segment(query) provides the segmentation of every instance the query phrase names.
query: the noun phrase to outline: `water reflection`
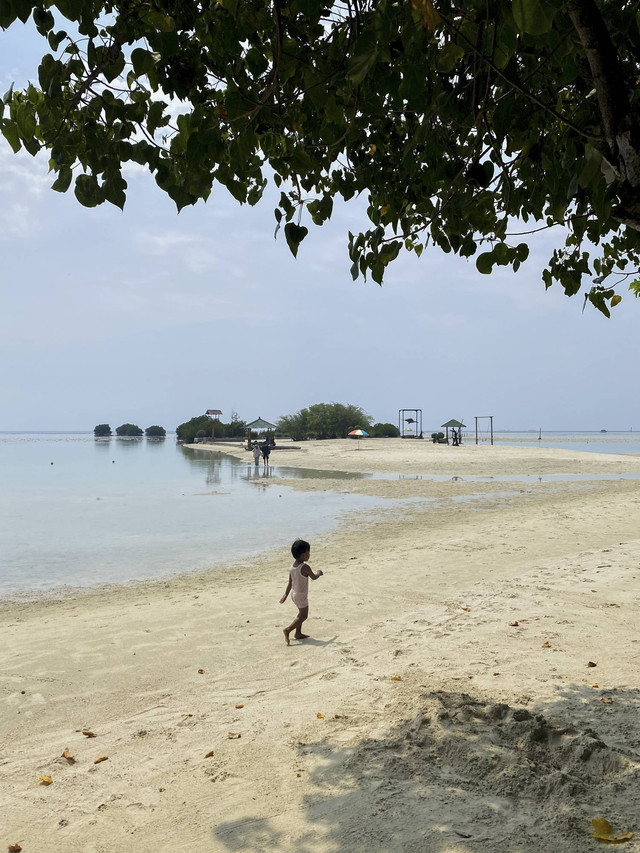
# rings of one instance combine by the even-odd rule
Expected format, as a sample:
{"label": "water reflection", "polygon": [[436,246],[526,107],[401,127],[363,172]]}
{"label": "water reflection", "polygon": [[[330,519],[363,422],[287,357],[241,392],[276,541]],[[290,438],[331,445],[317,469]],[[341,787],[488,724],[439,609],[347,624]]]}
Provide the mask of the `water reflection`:
{"label": "water reflection", "polygon": [[[274,466],[278,476],[285,478],[298,479],[373,479],[383,475],[379,475],[368,473],[313,469],[296,468],[285,466]],[[395,479],[395,474],[390,476]]]}
{"label": "water reflection", "polygon": [[142,436],[116,436],[116,440],[118,448],[125,448],[129,449],[143,445]]}
{"label": "water reflection", "polygon": [[274,476],[274,466],[264,466],[260,464],[247,464],[245,473],[240,477],[247,481],[259,481]]}
{"label": "water reflection", "polygon": [[206,480],[207,484],[219,484],[221,481],[221,467],[218,460],[212,460],[212,461],[207,470]]}

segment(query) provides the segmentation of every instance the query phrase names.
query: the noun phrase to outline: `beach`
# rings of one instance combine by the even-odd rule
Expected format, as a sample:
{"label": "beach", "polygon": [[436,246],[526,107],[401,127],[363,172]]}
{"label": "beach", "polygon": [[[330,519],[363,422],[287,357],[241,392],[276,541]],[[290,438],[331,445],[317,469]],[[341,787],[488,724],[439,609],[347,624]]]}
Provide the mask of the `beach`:
{"label": "beach", "polygon": [[[100,853],[166,850],[445,853],[596,850],[591,819],[605,817],[619,833],[635,832],[621,849],[640,851],[640,644],[636,626],[640,594],[640,479],[623,479],[624,474],[640,474],[640,457],[539,448],[433,445],[430,441],[365,439],[300,443],[299,449],[275,450],[271,460],[311,474],[285,484],[294,489],[350,491],[416,500],[371,513],[352,512],[335,532],[311,543],[311,566],[326,573],[310,586],[309,640],[285,646],[282,629],[297,612],[289,601],[280,606],[292,557],[284,550],[269,550],[250,562],[221,566],[169,579],[0,603],[0,718],[2,843],[30,851]],[[249,461],[244,448],[212,445],[198,451],[228,453]],[[339,477],[340,472],[385,475],[380,479]],[[259,488],[276,488],[285,482],[275,477]]]}

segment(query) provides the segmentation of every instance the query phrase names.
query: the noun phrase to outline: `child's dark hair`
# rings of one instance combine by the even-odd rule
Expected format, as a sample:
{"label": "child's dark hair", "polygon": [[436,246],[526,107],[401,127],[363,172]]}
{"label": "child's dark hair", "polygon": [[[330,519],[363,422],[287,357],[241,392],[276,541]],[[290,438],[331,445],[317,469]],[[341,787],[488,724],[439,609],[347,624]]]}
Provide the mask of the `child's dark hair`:
{"label": "child's dark hair", "polygon": [[310,550],[310,544],[304,540],[298,539],[294,541],[291,547],[291,552],[293,556],[296,560],[300,558],[306,551]]}

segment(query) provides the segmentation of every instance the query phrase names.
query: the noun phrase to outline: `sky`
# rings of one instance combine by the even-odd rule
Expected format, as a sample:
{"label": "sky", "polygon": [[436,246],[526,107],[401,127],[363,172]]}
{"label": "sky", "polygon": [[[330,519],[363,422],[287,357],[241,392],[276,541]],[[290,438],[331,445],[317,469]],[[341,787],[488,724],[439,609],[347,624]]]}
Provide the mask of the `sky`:
{"label": "sky", "polygon": [[[124,213],[109,204],[93,210],[81,207],[73,195],[51,192],[46,158],[14,153],[0,136],[0,430],[92,430],[97,423],[175,426],[211,408],[251,421],[259,416],[271,421],[318,402],[359,404],[374,421],[397,423],[399,408],[422,408],[425,433],[454,417],[471,427],[475,416],[493,415],[495,430],[639,429],[640,404],[635,393],[640,302],[621,288],[624,299],[608,320],[579,297],[567,298],[558,285],[546,292],[540,275],[561,234],[547,231],[534,240],[530,258],[516,274],[502,268],[484,277],[471,262],[429,248],[419,259],[404,252],[387,270],[384,286],[351,279],[346,232],[367,229],[363,200],[337,205],[331,223],[320,228],[304,220],[311,230],[294,260],[281,234],[274,240],[273,191],[256,207],[241,206],[220,187],[207,202],[177,213],[172,202],[139,167],[127,171],[128,199]],[[34,79],[44,41],[19,24],[0,34],[0,95],[14,82]]]}

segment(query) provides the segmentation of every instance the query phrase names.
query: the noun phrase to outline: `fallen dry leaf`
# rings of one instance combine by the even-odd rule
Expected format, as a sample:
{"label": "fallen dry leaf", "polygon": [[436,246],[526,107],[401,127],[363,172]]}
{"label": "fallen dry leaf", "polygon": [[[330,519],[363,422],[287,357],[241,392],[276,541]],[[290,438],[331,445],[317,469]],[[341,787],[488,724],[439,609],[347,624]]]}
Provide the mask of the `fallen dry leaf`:
{"label": "fallen dry leaf", "polygon": [[594,830],[593,837],[601,841],[612,843],[620,843],[628,841],[633,837],[633,833],[629,832],[616,835],[613,834],[613,829],[610,823],[605,818],[596,818],[591,820]]}
{"label": "fallen dry leaf", "polygon": [[500,674],[500,672],[495,672],[494,671],[493,676],[499,676]]}
{"label": "fallen dry leaf", "polygon": [[108,756],[100,756],[94,760],[94,764],[100,763],[104,761],[108,760]]}
{"label": "fallen dry leaf", "polygon": [[597,683],[592,683],[588,685],[590,686],[588,687],[595,688],[599,688],[599,684]]}
{"label": "fallen dry leaf", "polygon": [[90,738],[94,738],[98,736],[93,732],[89,730],[82,730],[82,734],[87,737]]}
{"label": "fallen dry leaf", "polygon": [[471,608],[467,607],[463,607],[461,608],[463,611],[470,612],[471,610]]}
{"label": "fallen dry leaf", "polygon": [[39,776],[39,783],[43,785],[47,786],[53,783],[53,781],[52,777],[48,776],[41,776],[43,775]]}
{"label": "fallen dry leaf", "polygon": [[204,669],[200,668],[199,670],[198,668],[198,673],[201,674],[205,673],[204,672]]}
{"label": "fallen dry leaf", "polygon": [[593,662],[594,661],[589,661],[586,666],[592,668],[597,666],[597,663]]}
{"label": "fallen dry leaf", "polygon": [[158,790],[160,792],[165,792],[166,789],[163,787],[159,787]]}
{"label": "fallen dry leaf", "polygon": [[61,755],[61,757],[70,761],[75,761],[75,756],[70,752],[68,747],[66,747]]}
{"label": "fallen dry leaf", "polygon": [[325,717],[325,715],[323,713],[319,712],[317,712],[317,715],[316,715],[318,719],[324,719]]}
{"label": "fallen dry leaf", "polygon": [[189,718],[193,716],[193,714],[189,713],[185,713],[187,714],[183,714],[184,719],[185,718]]}
{"label": "fallen dry leaf", "polygon": [[241,737],[241,733],[228,732],[228,739],[240,739]]}
{"label": "fallen dry leaf", "polygon": [[236,709],[240,709],[244,708],[244,704],[240,703],[237,703],[235,706]]}
{"label": "fallen dry leaf", "polygon": [[391,679],[393,681],[397,681],[395,682],[402,681],[402,677],[398,676],[392,676]]}
{"label": "fallen dry leaf", "polygon": [[551,644],[547,641],[544,643],[543,643],[541,647],[544,648],[550,648],[551,646]]}
{"label": "fallen dry leaf", "polygon": [[302,774],[299,772],[295,774],[297,775],[296,776],[299,778],[301,778]]}
{"label": "fallen dry leaf", "polygon": [[205,758],[208,758],[213,756],[214,754],[214,750],[210,750],[205,756]]}
{"label": "fallen dry leaf", "polygon": [[612,697],[601,697],[600,700],[602,703],[607,704],[611,704],[614,702],[613,701]]}
{"label": "fallen dry leaf", "polygon": [[511,627],[515,627],[519,626],[519,622],[517,621],[513,621],[515,622],[510,622],[509,625]]}
{"label": "fallen dry leaf", "polygon": [[9,844],[8,849],[9,853],[19,853],[22,849],[21,845],[17,843],[15,844]]}

